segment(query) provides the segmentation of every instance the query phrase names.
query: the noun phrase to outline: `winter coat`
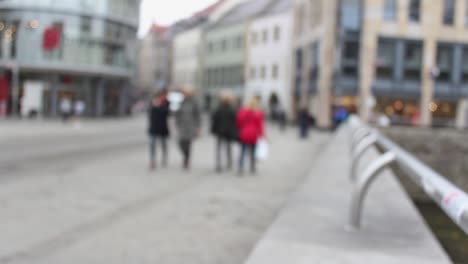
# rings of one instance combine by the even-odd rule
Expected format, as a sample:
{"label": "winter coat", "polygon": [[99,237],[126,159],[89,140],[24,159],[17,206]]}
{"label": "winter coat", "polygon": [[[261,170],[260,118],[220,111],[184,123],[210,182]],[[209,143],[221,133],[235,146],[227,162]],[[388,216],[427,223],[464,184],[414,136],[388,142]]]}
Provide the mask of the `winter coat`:
{"label": "winter coat", "polygon": [[215,136],[231,140],[238,140],[238,131],[236,125],[236,113],[234,108],[228,104],[221,104],[218,108],[213,114],[212,119],[211,131]]}
{"label": "winter coat", "polygon": [[171,134],[170,133],[168,125],[168,119],[170,114],[169,103],[165,102],[160,105],[156,106],[157,105],[152,105],[149,111],[149,131],[148,131],[151,136],[156,136],[167,137]]}
{"label": "winter coat", "polygon": [[199,107],[197,103],[194,99],[190,98],[186,98],[182,103],[179,110],[177,111],[175,116],[176,120],[176,124],[178,129],[179,139],[182,140],[191,140],[195,139],[198,135],[199,130],[201,126],[201,113]]}
{"label": "winter coat", "polygon": [[253,110],[245,108],[239,110],[237,115],[237,119],[236,123],[239,130],[239,139],[242,144],[246,144],[255,145],[261,137],[263,137],[265,133],[264,130],[264,114],[260,111]]}

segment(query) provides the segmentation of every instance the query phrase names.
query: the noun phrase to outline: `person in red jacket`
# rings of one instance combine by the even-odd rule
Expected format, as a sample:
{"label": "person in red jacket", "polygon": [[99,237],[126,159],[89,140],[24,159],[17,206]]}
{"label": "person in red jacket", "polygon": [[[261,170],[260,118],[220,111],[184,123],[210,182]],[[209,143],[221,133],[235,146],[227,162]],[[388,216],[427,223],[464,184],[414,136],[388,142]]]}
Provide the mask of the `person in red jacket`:
{"label": "person in red jacket", "polygon": [[264,115],[260,109],[258,99],[256,98],[252,98],[245,107],[241,108],[238,112],[236,120],[236,124],[239,132],[239,140],[241,144],[241,152],[239,164],[239,174],[242,175],[244,170],[244,164],[245,156],[248,154],[250,157],[251,172],[256,174],[256,159],[255,155],[257,144],[260,138],[265,137],[264,122]]}

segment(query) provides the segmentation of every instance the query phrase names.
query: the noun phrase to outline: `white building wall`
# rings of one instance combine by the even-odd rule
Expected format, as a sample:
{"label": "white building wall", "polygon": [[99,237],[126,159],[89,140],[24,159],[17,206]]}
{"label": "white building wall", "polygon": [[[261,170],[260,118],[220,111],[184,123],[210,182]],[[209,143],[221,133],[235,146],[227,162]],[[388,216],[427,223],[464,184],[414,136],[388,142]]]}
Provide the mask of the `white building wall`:
{"label": "white building wall", "polygon": [[174,40],[173,53],[173,65],[172,69],[173,77],[173,85],[180,86],[189,85],[196,89],[200,89],[201,75],[201,56],[202,34],[201,28],[196,28],[177,35]]}
{"label": "white building wall", "polygon": [[[248,32],[248,44],[249,48],[247,58],[247,64],[246,71],[247,81],[245,93],[245,97],[249,98],[256,95],[260,95],[262,99],[262,103],[265,109],[267,109],[269,100],[272,94],[276,93],[279,97],[282,106],[287,112],[290,117],[292,113],[292,71],[293,19],[293,13],[290,11],[283,13],[259,18],[253,21],[250,26]],[[278,41],[274,39],[275,26],[279,28],[280,32]],[[273,77],[273,68],[275,64],[278,68],[278,74],[276,78]],[[265,29],[267,33],[267,41],[262,40]],[[265,67],[265,79],[261,75],[262,67]],[[253,37],[256,33],[256,43],[253,42]]]}

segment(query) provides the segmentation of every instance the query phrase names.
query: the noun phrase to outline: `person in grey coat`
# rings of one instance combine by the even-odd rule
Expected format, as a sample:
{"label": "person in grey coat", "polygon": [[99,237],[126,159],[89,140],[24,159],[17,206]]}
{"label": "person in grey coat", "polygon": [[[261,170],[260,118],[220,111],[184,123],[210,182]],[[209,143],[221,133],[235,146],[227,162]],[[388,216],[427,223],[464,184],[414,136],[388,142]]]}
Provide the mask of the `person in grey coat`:
{"label": "person in grey coat", "polygon": [[176,121],[176,125],[178,130],[179,142],[179,146],[181,150],[183,157],[183,169],[190,169],[191,152],[192,148],[192,142],[200,135],[201,121],[201,112],[197,102],[194,97],[194,93],[192,89],[185,89],[183,92],[185,97],[179,109],[175,115]]}

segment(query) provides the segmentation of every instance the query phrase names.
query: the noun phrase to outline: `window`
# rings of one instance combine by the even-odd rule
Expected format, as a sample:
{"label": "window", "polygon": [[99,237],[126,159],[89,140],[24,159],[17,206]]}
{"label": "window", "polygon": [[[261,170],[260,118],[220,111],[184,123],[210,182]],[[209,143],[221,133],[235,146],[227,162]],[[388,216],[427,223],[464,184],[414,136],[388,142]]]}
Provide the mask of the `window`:
{"label": "window", "polygon": [[354,41],[350,40],[345,42],[343,52],[343,57],[347,60],[358,60],[359,56],[359,46],[358,41]]}
{"label": "window", "polygon": [[265,44],[268,40],[268,31],[265,29],[263,32],[263,36],[262,39],[263,37],[263,41]]}
{"label": "window", "polygon": [[462,81],[464,82],[468,82],[468,46],[466,46],[463,48],[462,65]]}
{"label": "window", "polygon": [[405,49],[404,64],[404,78],[408,80],[420,80],[421,76],[422,58],[422,44],[419,42],[407,42]]}
{"label": "window", "polygon": [[257,41],[257,33],[256,32],[252,32],[251,37],[252,44],[255,45]]}
{"label": "window", "polygon": [[266,67],[265,66],[261,66],[261,71],[260,75],[262,76],[260,76],[262,80],[266,78]]}
{"label": "window", "polygon": [[278,78],[279,70],[278,65],[274,64],[276,65],[273,65],[272,70],[272,78],[276,80]]}
{"label": "window", "polygon": [[453,70],[453,53],[454,47],[450,45],[443,44],[439,44],[438,48],[437,49],[437,67],[439,68],[440,72],[440,73],[438,77],[438,81],[445,82],[450,82],[451,80],[451,74]]}
{"label": "window", "polygon": [[320,54],[319,47],[319,42],[312,44],[311,49],[311,63],[309,75],[309,90],[311,94],[315,93],[317,89],[317,82],[319,75],[319,59]]}
{"label": "window", "polygon": [[394,75],[394,69],[396,54],[396,43],[394,40],[382,39],[379,42],[377,58],[377,67],[376,71],[377,79],[388,80],[393,79]]}
{"label": "window", "polygon": [[82,16],[81,17],[81,31],[84,36],[85,34],[85,36],[90,34],[92,30],[92,21],[90,17]]}
{"label": "window", "polygon": [[209,42],[208,45],[208,53],[212,53],[214,50],[214,44],[211,42]]}
{"label": "window", "polygon": [[342,0],[341,3],[340,9],[341,21],[341,28],[342,28],[349,31],[359,31],[361,22],[361,0]]}
{"label": "window", "polygon": [[344,76],[355,78],[357,77],[359,65],[359,42],[356,40],[346,40],[343,45],[343,49],[342,72]]}
{"label": "window", "polygon": [[275,41],[279,41],[281,32],[280,33],[280,28],[279,26],[275,26],[274,33],[274,39]]}
{"label": "window", "polygon": [[241,49],[243,45],[243,38],[242,36],[238,36],[234,38],[234,45],[237,49]]}
{"label": "window", "polygon": [[396,20],[396,16],[397,6],[396,0],[385,0],[384,5],[384,20],[388,21],[392,21]]}
{"label": "window", "polygon": [[409,3],[409,20],[413,22],[419,22],[420,18],[420,8],[421,10],[420,0],[410,0]]}
{"label": "window", "polygon": [[455,0],[444,0],[443,5],[443,21],[444,25],[453,25],[454,23],[454,10]]}
{"label": "window", "polygon": [[256,69],[253,65],[250,70],[250,76],[253,81],[256,77]]}
{"label": "window", "polygon": [[468,26],[468,0],[465,0],[465,26]]}
{"label": "window", "polygon": [[221,50],[224,51],[227,49],[227,40],[225,39],[224,38],[221,42]]}

